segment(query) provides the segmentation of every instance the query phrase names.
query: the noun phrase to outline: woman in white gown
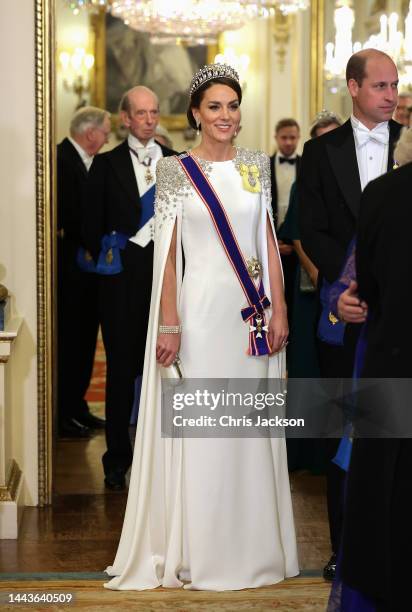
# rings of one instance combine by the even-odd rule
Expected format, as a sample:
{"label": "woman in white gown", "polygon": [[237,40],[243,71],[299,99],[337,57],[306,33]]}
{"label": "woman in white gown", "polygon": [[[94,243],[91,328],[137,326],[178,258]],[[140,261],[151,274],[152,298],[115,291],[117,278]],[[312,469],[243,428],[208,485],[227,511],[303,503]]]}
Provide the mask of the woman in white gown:
{"label": "woman in white gown", "polygon": [[[161,438],[160,410],[161,390],[161,366],[170,366],[179,350],[185,378],[281,378],[284,374],[284,347],[288,333],[281,267],[271,218],[269,158],[263,153],[233,147],[232,142],[240,122],[241,91],[236,72],[228,66],[202,68],[192,80],[189,122],[202,130],[202,142],[191,154],[207,177],[221,201],[243,254],[258,259],[262,265],[263,280],[271,306],[266,312],[271,355],[253,356],[246,354],[249,326],[239,314],[247,301],[214,226],[210,214],[176,157],[166,158],[158,163],[155,223],[155,250],[152,297],[139,416],[127,507],[121,538],[114,564],[105,570],[112,578],[105,586],[111,589],[147,589],[163,586],[210,590],[232,590],[273,584],[299,572],[284,438]],[[182,279],[182,248],[186,268]]]}

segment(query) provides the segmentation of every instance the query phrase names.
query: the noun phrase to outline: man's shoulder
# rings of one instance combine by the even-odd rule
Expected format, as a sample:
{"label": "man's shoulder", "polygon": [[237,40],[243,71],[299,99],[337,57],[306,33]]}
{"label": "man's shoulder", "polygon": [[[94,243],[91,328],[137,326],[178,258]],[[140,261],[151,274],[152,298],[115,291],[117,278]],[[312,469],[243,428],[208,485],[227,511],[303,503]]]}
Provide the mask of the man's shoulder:
{"label": "man's shoulder", "polygon": [[57,146],[57,156],[62,160],[72,161],[77,159],[81,159],[78,152],[69,139],[69,138],[65,137]]}
{"label": "man's shoulder", "polygon": [[367,185],[364,192],[365,197],[386,194],[388,191],[392,193],[394,189],[401,189],[407,186],[409,193],[412,186],[412,162],[393,170],[391,170],[372,181]]}
{"label": "man's shoulder", "polygon": [[123,155],[127,152],[128,152],[128,143],[127,139],[126,139],[116,146],[109,150],[102,153],[100,153],[95,157],[98,157],[103,160],[107,160]]}
{"label": "man's shoulder", "polygon": [[163,157],[167,157],[171,156],[179,154],[178,153],[178,152],[168,147],[161,144],[156,141],[156,142],[160,147],[161,148]]}
{"label": "man's shoulder", "polygon": [[404,126],[396,121],[392,119],[390,120],[389,121],[389,128],[395,139],[396,141],[399,136],[400,136],[402,129]]}
{"label": "man's shoulder", "polygon": [[314,150],[324,150],[328,144],[336,145],[345,140],[352,131],[350,119],[343,124],[335,129],[325,133],[320,136],[310,139],[305,143],[305,149]]}
{"label": "man's shoulder", "polygon": [[115,147],[107,151],[100,153],[96,154],[93,159],[92,168],[94,172],[98,169],[105,169],[105,171],[109,171],[112,164],[117,162],[122,163],[125,159],[128,152],[128,148],[127,139]]}

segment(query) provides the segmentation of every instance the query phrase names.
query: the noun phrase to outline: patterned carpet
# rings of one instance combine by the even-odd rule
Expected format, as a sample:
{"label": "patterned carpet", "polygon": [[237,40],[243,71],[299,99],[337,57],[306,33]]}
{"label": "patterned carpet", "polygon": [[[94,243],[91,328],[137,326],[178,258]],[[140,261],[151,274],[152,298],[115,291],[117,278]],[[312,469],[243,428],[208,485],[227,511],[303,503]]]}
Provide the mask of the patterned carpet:
{"label": "patterned carpet", "polygon": [[105,386],[106,378],[106,361],[103,343],[100,333],[97,341],[93,372],[89,388],[86,394],[86,400],[92,413],[104,419]]}
{"label": "patterned carpet", "polygon": [[[325,612],[330,586],[320,578],[303,577],[290,579],[273,586],[240,591],[222,592],[188,591],[181,589],[159,589],[139,592],[135,591],[110,591],[103,588],[102,581],[57,580],[48,582],[28,581],[23,584],[15,582],[0,582],[0,605],[2,610],[26,610],[30,608],[40,612],[44,610],[54,610],[75,609],[87,612],[101,612],[108,610],[151,612],[173,611],[178,612],[289,612],[299,611],[312,612]],[[74,602],[67,605],[30,605],[6,604],[7,593],[37,592],[44,593],[74,593]]]}

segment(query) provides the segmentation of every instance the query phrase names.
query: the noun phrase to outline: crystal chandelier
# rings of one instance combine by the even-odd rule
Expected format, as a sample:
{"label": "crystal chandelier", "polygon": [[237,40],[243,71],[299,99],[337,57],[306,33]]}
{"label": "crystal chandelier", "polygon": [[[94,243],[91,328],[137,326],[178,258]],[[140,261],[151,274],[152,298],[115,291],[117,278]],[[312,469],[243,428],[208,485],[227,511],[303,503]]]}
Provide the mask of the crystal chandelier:
{"label": "crystal chandelier", "polygon": [[334,82],[331,86],[331,91],[336,93],[337,87],[336,81],[345,78],[346,65],[349,58],[353,53],[359,51],[362,47],[359,42],[352,44],[352,31],[355,19],[354,13],[349,0],[339,0],[334,11],[335,43],[330,42],[326,44],[326,57],[324,66],[326,79]]}
{"label": "crystal chandelier", "polygon": [[125,24],[138,31],[149,32],[152,42],[166,44],[170,42],[184,42],[188,44],[208,44],[215,43],[219,34],[223,31],[238,29],[244,24],[248,16],[245,9],[238,1],[228,0],[180,0],[176,3],[169,0],[112,0],[111,11],[112,15],[123,20]]}
{"label": "crystal chandelier", "polygon": [[412,87],[412,0],[410,0],[408,13],[405,19],[405,33],[398,30],[399,15],[393,12],[389,17],[383,13],[380,18],[380,30],[378,34],[373,34],[362,44],[358,42],[352,43],[352,31],[355,19],[350,0],[339,0],[334,11],[335,37],[335,43],[329,42],[326,46],[326,57],[324,67],[325,75],[332,93],[336,93],[340,88],[344,87],[346,65],[351,55],[361,49],[374,48],[387,53],[397,65],[400,75],[400,86]]}
{"label": "crystal chandelier", "polygon": [[79,14],[81,10],[87,10],[90,12],[95,13],[102,9],[108,10],[112,0],[65,0],[65,2],[71,9],[75,15]]}
{"label": "crystal chandelier", "polygon": [[249,55],[245,54],[238,55],[232,47],[226,47],[223,52],[216,55],[214,59],[214,63],[218,63],[225,64],[231,66],[238,72],[242,89],[245,89],[247,80],[246,77],[247,70],[250,63],[250,59]]}
{"label": "crystal chandelier", "polygon": [[295,13],[301,10],[306,10],[310,4],[310,0],[241,0],[241,3],[247,8],[248,12],[251,16],[258,16],[267,17],[274,14],[275,10],[279,10],[284,15]]}

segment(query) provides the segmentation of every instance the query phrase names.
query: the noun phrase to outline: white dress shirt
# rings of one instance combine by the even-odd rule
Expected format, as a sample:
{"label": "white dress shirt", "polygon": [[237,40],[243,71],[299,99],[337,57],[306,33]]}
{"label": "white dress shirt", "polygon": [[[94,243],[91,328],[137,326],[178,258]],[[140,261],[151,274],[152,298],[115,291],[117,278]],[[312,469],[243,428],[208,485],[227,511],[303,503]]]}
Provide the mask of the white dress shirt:
{"label": "white dress shirt", "polygon": [[86,168],[87,172],[88,172],[90,168],[93,161],[94,156],[90,156],[73,138],[69,137],[69,140],[71,143],[75,148],[82,160]]}
{"label": "white dress shirt", "polygon": [[[128,140],[129,148],[136,152],[137,156],[130,152],[139,192],[141,197],[154,185],[155,181],[156,166],[158,161],[162,158],[162,151],[160,146],[155,142],[154,138],[150,139],[145,146],[133,135],[129,133]],[[152,217],[137,233],[137,234],[129,239],[140,246],[144,247],[153,239],[154,229],[154,220]],[[149,168],[153,180],[150,182],[146,182],[147,168]],[[151,161],[150,166],[146,167],[142,162],[146,157],[150,157]]]}
{"label": "white dress shirt", "polygon": [[371,130],[362,124],[357,118],[351,115],[351,122],[354,135],[355,145],[360,178],[362,191],[363,191],[367,184],[387,171],[389,144],[389,125],[387,121],[380,123]]}
{"label": "white dress shirt", "polygon": [[[280,157],[285,157],[278,151],[275,157],[275,171],[277,190],[278,201],[277,202],[277,226],[279,227],[283,222],[285,218],[289,204],[289,201],[291,188],[296,179],[296,161],[294,165],[285,162],[280,164]],[[296,159],[296,153],[286,159]]]}

